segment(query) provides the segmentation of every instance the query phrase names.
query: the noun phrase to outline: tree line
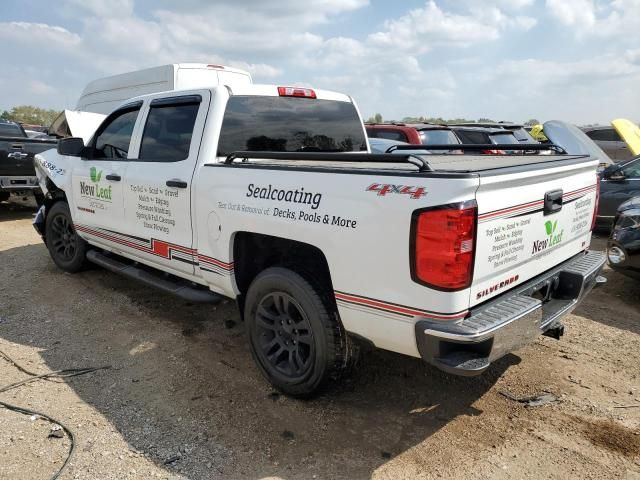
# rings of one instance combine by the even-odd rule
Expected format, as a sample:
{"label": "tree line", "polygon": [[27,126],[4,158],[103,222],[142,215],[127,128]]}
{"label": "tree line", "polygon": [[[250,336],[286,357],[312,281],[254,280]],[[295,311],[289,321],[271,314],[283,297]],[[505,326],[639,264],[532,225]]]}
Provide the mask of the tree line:
{"label": "tree line", "polygon": [[[420,123],[443,124],[475,123],[498,123],[500,122],[487,118],[481,118],[474,120],[463,118],[445,119],[441,117],[425,117],[422,116],[418,117],[404,117],[399,121],[403,123]],[[380,113],[377,113],[365,121],[368,123],[384,123],[383,117]],[[541,123],[536,119],[530,119],[523,123],[526,126],[531,126]],[[389,120],[388,123],[396,122],[396,120]]]}
{"label": "tree line", "polygon": [[11,110],[4,110],[0,116],[1,119],[22,123],[34,125],[39,125],[49,127],[53,121],[60,113],[60,111],[52,109],[45,109],[29,105],[22,105],[18,106],[14,106]]}

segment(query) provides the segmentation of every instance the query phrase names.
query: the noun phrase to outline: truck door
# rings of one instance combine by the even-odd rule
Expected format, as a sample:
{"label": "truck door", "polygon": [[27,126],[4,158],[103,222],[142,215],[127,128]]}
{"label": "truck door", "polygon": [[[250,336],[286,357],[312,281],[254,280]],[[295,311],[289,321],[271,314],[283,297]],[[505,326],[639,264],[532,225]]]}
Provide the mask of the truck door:
{"label": "truck door", "polygon": [[191,190],[194,170],[196,166],[204,124],[210,100],[210,92],[204,91],[196,95],[189,94],[150,99],[144,118],[137,158],[130,160],[125,177],[125,220],[121,225],[122,232],[129,238],[136,255],[150,264],[155,264],[163,269],[188,274],[194,274],[195,255],[193,250]]}
{"label": "truck door", "polygon": [[83,157],[74,163],[72,174],[72,214],[76,228],[85,234],[91,236],[93,241],[107,246],[117,252],[119,245],[114,235],[119,229],[124,219],[123,184],[133,134],[143,102],[138,102],[119,109],[108,116],[98,129],[86,149]]}

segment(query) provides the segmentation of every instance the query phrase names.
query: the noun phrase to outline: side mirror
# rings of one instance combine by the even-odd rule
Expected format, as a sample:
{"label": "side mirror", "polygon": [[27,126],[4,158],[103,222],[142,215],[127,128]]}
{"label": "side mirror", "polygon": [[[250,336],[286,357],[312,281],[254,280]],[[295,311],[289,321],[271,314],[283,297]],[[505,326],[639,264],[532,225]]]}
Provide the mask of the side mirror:
{"label": "side mirror", "polygon": [[73,156],[80,157],[84,148],[85,148],[83,139],[78,137],[70,137],[68,138],[60,139],[57,146],[57,152],[61,155],[69,156]]}
{"label": "side mirror", "polygon": [[615,172],[608,176],[608,180],[615,182],[621,182],[626,180],[626,176],[623,174],[619,172]]}

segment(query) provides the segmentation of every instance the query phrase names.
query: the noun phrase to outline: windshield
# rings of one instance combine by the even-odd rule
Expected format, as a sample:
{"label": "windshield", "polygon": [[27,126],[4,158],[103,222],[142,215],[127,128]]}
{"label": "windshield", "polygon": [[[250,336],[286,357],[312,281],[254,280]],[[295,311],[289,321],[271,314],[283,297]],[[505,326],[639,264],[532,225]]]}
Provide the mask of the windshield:
{"label": "windshield", "polygon": [[228,101],[222,124],[218,149],[218,156],[226,156],[236,151],[265,151],[288,152],[304,151],[311,152],[346,152],[367,150],[367,145],[361,121],[353,104],[346,102],[288,97],[233,96]]}

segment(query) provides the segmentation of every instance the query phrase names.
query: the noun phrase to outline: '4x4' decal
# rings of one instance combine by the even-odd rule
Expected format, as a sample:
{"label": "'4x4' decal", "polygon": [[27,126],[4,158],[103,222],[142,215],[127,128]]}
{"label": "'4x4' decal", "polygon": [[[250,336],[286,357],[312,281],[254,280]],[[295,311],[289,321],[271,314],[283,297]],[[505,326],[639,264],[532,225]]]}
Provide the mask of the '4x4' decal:
{"label": "'4x4' decal", "polygon": [[389,193],[396,194],[402,194],[409,195],[413,199],[419,199],[427,194],[425,187],[410,186],[390,184],[381,184],[375,183],[366,188],[366,191],[370,191],[377,192],[377,196],[384,196]]}

